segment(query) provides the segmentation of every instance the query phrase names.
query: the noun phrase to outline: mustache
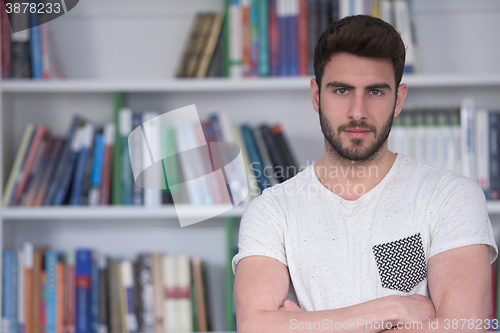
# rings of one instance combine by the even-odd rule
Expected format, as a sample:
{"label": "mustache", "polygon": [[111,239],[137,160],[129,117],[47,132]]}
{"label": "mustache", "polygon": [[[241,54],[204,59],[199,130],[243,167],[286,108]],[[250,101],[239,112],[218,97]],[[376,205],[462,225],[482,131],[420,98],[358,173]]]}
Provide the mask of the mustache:
{"label": "mustache", "polygon": [[368,124],[364,121],[357,121],[353,120],[348,123],[343,125],[340,125],[337,130],[338,133],[336,134],[340,135],[341,132],[347,130],[345,129],[354,128],[362,128],[367,129],[375,133],[376,135],[376,127],[373,125]]}

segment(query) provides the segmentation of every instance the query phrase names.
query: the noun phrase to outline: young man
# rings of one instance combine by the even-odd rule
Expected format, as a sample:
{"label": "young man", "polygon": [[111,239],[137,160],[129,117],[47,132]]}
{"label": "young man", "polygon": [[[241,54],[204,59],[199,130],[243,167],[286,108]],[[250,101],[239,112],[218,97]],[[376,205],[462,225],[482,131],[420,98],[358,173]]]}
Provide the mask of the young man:
{"label": "young man", "polygon": [[425,166],[405,156],[392,153],[387,148],[387,139],[394,118],[401,112],[408,88],[400,83],[404,69],[405,47],[398,33],[387,22],[368,16],[354,16],[332,23],[319,39],[315,52],[314,65],[316,78],[311,80],[311,96],[314,109],[318,112],[325,143],[324,157],[291,179],[265,191],[249,205],[241,222],[238,254],[233,259],[238,332],[295,332],[300,329],[309,332],[377,332],[394,327],[400,330],[420,332],[467,331],[485,331],[496,324],[487,320],[490,279],[490,264],[498,255],[482,191],[473,181],[450,172]]}

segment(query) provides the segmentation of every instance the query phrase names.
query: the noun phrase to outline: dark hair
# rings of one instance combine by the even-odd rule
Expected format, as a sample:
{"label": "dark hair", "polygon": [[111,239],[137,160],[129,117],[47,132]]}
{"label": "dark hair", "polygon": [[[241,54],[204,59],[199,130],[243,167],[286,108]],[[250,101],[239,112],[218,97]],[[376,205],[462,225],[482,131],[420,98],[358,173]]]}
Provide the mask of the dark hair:
{"label": "dark hair", "polygon": [[406,52],[404,44],[398,32],[388,23],[380,19],[366,15],[359,15],[355,16],[349,16],[337,21],[332,22],[328,27],[321,35],[315,47],[314,60],[314,73],[320,90],[321,82],[324,71],[326,65],[335,54],[343,52],[361,57],[371,58],[388,59],[392,61],[395,76],[396,90],[400,83],[404,71],[405,57]]}

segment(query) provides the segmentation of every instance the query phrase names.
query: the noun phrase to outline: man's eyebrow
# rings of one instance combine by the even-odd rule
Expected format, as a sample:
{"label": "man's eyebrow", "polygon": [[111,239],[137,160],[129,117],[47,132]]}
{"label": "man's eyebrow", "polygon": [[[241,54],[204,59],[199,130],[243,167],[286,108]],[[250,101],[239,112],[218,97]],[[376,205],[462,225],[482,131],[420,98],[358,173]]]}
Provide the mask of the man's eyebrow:
{"label": "man's eyebrow", "polygon": [[331,81],[333,82],[328,82],[326,85],[327,89],[328,87],[333,88],[341,88],[354,89],[355,87],[349,84],[339,81]]}
{"label": "man's eyebrow", "polygon": [[[326,84],[327,89],[328,88],[338,88],[355,89],[355,87],[351,85],[344,82],[338,81],[331,81]],[[372,84],[365,87],[365,90],[383,89],[392,90],[392,89],[389,84],[385,83],[374,83],[376,84]]]}

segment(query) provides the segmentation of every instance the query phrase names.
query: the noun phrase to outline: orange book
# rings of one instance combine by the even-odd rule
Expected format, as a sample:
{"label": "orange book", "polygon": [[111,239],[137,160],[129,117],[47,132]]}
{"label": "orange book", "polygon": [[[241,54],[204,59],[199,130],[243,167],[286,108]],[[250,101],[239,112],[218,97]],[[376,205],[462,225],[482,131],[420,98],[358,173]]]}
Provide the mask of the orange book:
{"label": "orange book", "polygon": [[56,285],[56,333],[63,333],[63,320],[64,300],[65,296],[64,287],[64,264],[58,261],[56,271],[56,280],[57,278]]}
{"label": "orange book", "polygon": [[33,333],[33,322],[34,324],[33,315],[33,245],[27,242],[23,245],[24,257],[24,269],[25,279],[24,283],[25,289],[25,328],[24,333]]}

